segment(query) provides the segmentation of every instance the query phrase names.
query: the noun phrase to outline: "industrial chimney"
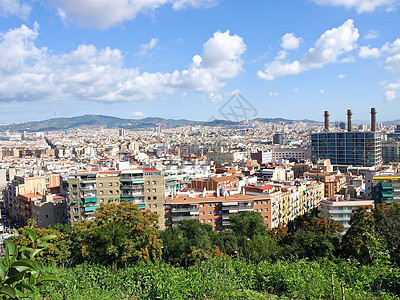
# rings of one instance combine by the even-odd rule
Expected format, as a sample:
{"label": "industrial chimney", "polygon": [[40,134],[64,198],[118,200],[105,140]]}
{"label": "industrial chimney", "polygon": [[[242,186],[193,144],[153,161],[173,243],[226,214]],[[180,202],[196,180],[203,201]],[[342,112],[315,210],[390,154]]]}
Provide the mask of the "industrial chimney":
{"label": "industrial chimney", "polygon": [[377,130],[376,115],[376,108],[371,108],[371,131],[374,132]]}
{"label": "industrial chimney", "polygon": [[352,122],[352,110],[348,109],[347,111],[348,123],[348,132],[352,132],[353,125]]}
{"label": "industrial chimney", "polygon": [[329,113],[330,112],[326,111],[324,113],[324,119],[325,131],[328,132],[329,132]]}

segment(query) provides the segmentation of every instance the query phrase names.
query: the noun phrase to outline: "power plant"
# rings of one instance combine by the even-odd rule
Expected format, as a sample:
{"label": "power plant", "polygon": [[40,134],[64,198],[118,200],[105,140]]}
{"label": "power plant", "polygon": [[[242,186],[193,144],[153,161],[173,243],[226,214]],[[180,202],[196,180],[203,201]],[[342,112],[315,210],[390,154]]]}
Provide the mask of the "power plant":
{"label": "power plant", "polygon": [[311,134],[311,158],[314,163],[321,159],[330,159],[332,164],[337,165],[344,165],[363,166],[367,167],[378,166],[382,164],[382,147],[381,142],[382,138],[381,133],[377,131],[376,108],[371,108],[371,131],[353,131],[353,121],[352,117],[353,113],[351,109],[347,109],[347,131],[334,132],[330,132],[329,111],[324,111],[324,132]]}

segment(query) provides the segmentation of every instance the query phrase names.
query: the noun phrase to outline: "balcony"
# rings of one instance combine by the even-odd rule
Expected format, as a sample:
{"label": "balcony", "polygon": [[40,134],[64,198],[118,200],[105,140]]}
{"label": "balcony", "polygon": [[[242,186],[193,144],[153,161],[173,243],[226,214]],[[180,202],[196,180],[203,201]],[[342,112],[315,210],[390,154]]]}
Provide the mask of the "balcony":
{"label": "balcony", "polygon": [[200,210],[196,207],[194,207],[189,208],[172,208],[171,212],[174,213],[192,212],[197,212]]}
{"label": "balcony", "polygon": [[96,189],[96,185],[81,185],[81,190],[94,190]]}
{"label": "balcony", "polygon": [[172,220],[173,222],[177,222],[185,220],[199,220],[199,216],[197,215],[186,215],[184,216],[172,216]]}

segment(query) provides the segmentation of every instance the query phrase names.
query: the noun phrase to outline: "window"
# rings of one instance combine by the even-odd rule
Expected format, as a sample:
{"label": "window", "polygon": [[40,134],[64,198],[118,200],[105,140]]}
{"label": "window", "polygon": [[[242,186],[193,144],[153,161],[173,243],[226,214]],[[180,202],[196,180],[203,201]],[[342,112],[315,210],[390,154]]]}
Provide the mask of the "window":
{"label": "window", "polygon": [[153,196],[153,200],[157,200],[157,197],[155,196]]}
{"label": "window", "polygon": [[150,181],[147,181],[146,184],[149,185],[150,185]]}
{"label": "window", "polygon": [[264,211],[267,212],[268,212],[268,208],[265,208]]}
{"label": "window", "polygon": [[109,194],[113,194],[113,190],[111,190],[110,189]]}
{"label": "window", "polygon": [[116,182],[115,185],[118,186],[119,184],[120,183]]}
{"label": "window", "polygon": [[200,207],[204,207],[204,204],[200,204]]}
{"label": "window", "polygon": [[103,183],[99,183],[99,186],[102,187],[103,185]]}
{"label": "window", "polygon": [[151,208],[151,204],[148,204],[148,208]]}
{"label": "window", "polygon": [[145,190],[149,193],[150,191],[150,189]]}
{"label": "window", "polygon": [[208,215],[211,215],[211,211],[208,211]]}
{"label": "window", "polygon": [[156,191],[156,189],[152,189],[152,192],[155,193]]}
{"label": "window", "polygon": [[101,197],[100,202],[104,202],[104,198],[102,198]]}
{"label": "window", "polygon": [[74,213],[78,213],[78,208],[74,208],[73,211]]}
{"label": "window", "polygon": [[264,216],[264,219],[267,220],[268,218],[268,216]]}
{"label": "window", "polygon": [[204,211],[203,212],[202,210],[201,215],[204,215]]}
{"label": "window", "polygon": [[211,223],[212,221],[212,219],[208,219],[208,223]]}
{"label": "window", "polygon": [[155,185],[156,183],[156,181],[152,181],[152,184]]}
{"label": "window", "polygon": [[157,204],[153,204],[153,208],[157,208]]}
{"label": "window", "polygon": [[103,194],[103,191],[99,191],[100,194]]}
{"label": "window", "polygon": [[201,219],[201,223],[204,223],[206,221],[203,219]]}
{"label": "window", "polygon": [[112,182],[108,182],[110,183],[107,185],[112,186]]}
{"label": "window", "polygon": [[151,200],[151,197],[147,197],[147,200]]}
{"label": "window", "polygon": [[211,204],[210,203],[206,206],[211,207]]}
{"label": "window", "polygon": [[217,204],[213,203],[213,207],[216,207],[216,205]]}

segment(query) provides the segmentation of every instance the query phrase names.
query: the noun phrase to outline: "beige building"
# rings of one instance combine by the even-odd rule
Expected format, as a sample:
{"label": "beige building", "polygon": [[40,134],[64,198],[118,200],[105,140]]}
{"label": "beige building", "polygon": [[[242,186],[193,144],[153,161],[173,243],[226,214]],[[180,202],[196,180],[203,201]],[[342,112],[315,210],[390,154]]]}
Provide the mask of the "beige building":
{"label": "beige building", "polygon": [[334,220],[340,223],[344,226],[344,234],[350,227],[349,222],[354,210],[359,208],[363,206],[373,206],[374,202],[373,200],[353,199],[348,198],[348,199],[341,195],[336,195],[328,199],[322,200],[319,207],[320,212],[320,216],[329,218]]}

